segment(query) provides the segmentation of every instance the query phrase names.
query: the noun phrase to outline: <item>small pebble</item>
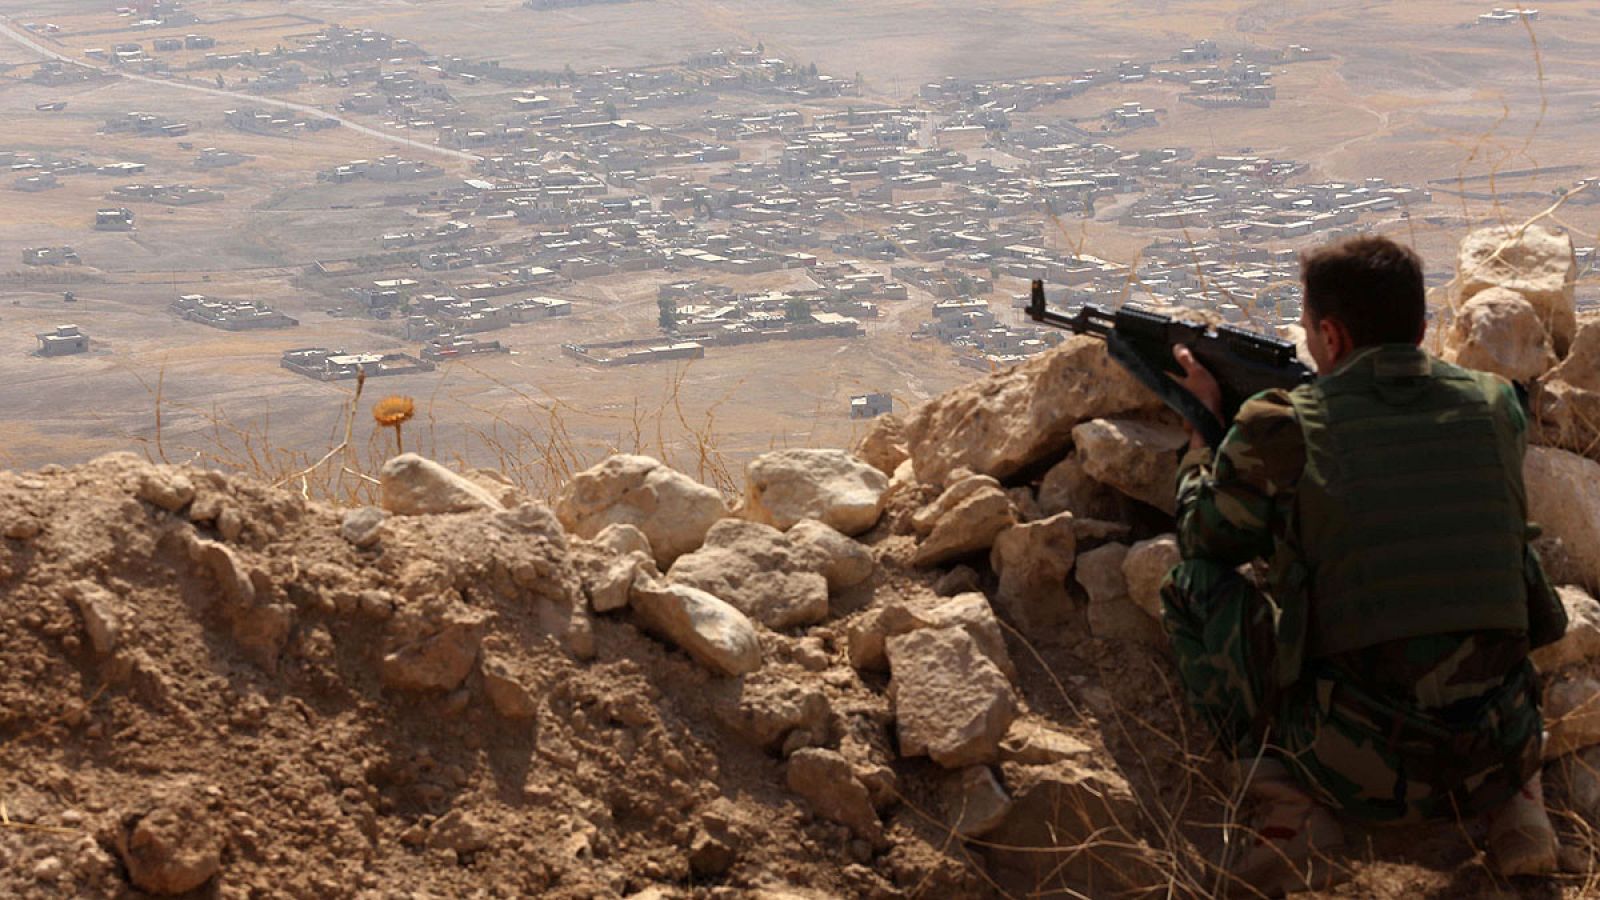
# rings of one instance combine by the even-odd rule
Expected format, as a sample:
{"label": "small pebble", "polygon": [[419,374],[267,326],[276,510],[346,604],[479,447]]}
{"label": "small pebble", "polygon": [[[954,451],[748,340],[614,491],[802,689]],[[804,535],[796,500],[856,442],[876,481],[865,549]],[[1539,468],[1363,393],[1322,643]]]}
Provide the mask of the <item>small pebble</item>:
{"label": "small pebble", "polygon": [[63,871],[63,864],[59,857],[47,856],[35,863],[32,869],[32,875],[37,881],[54,882],[59,878]]}

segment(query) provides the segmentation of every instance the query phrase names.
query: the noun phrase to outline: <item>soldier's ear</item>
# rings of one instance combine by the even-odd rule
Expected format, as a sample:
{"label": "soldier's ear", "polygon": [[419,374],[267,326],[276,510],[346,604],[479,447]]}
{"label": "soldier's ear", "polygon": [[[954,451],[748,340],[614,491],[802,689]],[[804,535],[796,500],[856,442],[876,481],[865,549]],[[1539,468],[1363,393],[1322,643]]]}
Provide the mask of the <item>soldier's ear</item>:
{"label": "soldier's ear", "polygon": [[1330,358],[1330,363],[1336,364],[1355,349],[1354,342],[1347,327],[1334,315],[1328,315],[1317,321],[1316,325]]}

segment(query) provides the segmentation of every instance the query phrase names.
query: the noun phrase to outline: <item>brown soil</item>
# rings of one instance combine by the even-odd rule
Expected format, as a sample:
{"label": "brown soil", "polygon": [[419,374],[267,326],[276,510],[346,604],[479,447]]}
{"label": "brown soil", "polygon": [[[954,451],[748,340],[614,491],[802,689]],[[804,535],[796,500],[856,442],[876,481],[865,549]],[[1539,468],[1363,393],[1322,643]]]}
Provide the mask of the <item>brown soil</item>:
{"label": "brown soil", "polygon": [[[156,467],[124,454],[72,468],[0,475],[0,895],[20,897],[142,897],[138,884],[207,897],[987,897],[1066,888],[984,856],[993,849],[952,837],[940,790],[948,775],[927,760],[897,760],[885,677],[855,672],[845,658],[844,624],[886,598],[927,595],[937,575],[910,570],[911,538],[892,533],[911,507],[891,511],[867,538],[880,565],[872,581],[834,599],[834,617],[804,634],[762,633],[765,666],[741,681],[718,678],[620,617],[583,615],[579,572],[599,551],[560,532],[545,509],[393,519],[379,547],[359,551],[340,535],[341,510],[221,473]],[[1231,784],[1196,724],[1183,715],[1167,658],[1142,646],[1094,641],[1077,622],[1053,633],[1008,636],[1029,716],[1087,742],[1132,784],[1141,809],[1138,849],[1164,873],[1160,892],[1193,897],[1215,891],[1214,859]],[[886,840],[878,847],[819,817],[785,787],[783,749],[762,747],[737,715],[741,698],[768,688],[822,692],[831,710],[821,742],[861,765],[893,772],[879,787]],[[1512,886],[1490,879],[1470,826],[1351,836],[1355,880],[1337,891],[1346,896],[1468,896],[1507,890],[1522,896],[1577,896],[1585,877]],[[180,470],[196,489],[187,506],[170,499]],[[87,595],[111,637],[83,617]],[[451,682],[464,651],[468,675]]]}

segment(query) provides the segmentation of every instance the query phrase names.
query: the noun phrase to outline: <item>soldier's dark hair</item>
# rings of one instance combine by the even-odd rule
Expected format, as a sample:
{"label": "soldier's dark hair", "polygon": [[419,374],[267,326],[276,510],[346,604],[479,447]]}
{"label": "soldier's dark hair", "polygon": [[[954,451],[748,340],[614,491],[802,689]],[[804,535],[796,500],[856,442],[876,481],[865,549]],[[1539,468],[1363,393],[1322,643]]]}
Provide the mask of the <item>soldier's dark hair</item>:
{"label": "soldier's dark hair", "polygon": [[1416,343],[1426,322],[1426,303],[1422,261],[1414,251],[1382,236],[1362,235],[1303,252],[1299,261],[1306,302],[1313,323],[1331,316],[1344,325],[1356,347],[1390,343]]}

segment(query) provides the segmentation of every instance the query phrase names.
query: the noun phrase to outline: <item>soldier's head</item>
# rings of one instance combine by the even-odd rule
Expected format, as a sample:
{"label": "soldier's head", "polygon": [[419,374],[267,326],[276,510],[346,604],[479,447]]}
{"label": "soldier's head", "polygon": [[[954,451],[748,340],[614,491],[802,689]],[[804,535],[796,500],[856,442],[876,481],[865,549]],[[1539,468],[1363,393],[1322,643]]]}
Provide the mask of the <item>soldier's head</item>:
{"label": "soldier's head", "polygon": [[1304,296],[1302,323],[1306,331],[1308,348],[1320,372],[1328,372],[1354,350],[1374,345],[1394,343],[1420,344],[1426,328],[1426,305],[1422,261],[1414,251],[1382,236],[1358,236],[1304,252],[1300,259]]}

